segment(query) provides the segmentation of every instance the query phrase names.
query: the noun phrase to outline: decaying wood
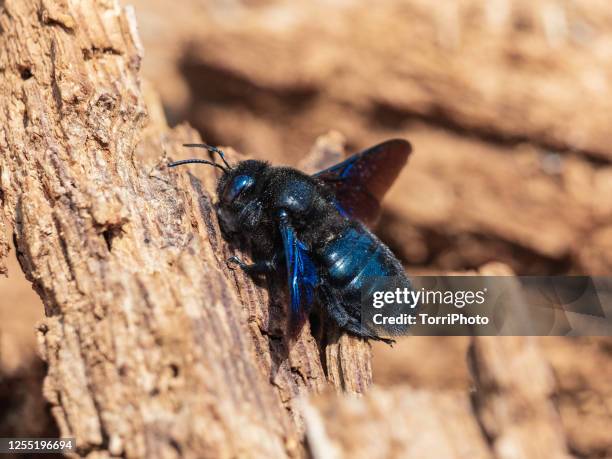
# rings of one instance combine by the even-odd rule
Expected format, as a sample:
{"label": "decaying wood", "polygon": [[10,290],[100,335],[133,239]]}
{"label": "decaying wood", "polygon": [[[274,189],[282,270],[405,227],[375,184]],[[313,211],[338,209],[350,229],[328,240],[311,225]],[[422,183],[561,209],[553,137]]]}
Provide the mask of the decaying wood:
{"label": "decaying wood", "polygon": [[[390,192],[387,202],[387,226],[383,231],[404,253],[405,257],[416,264],[435,256],[442,269],[461,269],[465,264],[479,266],[493,259],[509,264],[520,274],[540,274],[562,270],[564,265],[571,265],[574,270],[596,275],[607,271],[601,268],[612,263],[612,252],[601,236],[597,238],[584,237],[591,234],[606,234],[612,214],[612,167],[605,165],[594,166],[574,154],[561,156],[544,152],[528,144],[515,147],[494,145],[480,140],[456,136],[451,133],[420,128],[408,134],[415,147],[415,153],[397,185]],[[450,247],[436,248],[435,238],[425,238],[430,233],[460,239]],[[409,231],[400,231],[401,222],[415,222],[417,236],[412,238]]]}
{"label": "decaying wood", "polygon": [[373,389],[364,398],[320,396],[307,405],[306,414],[307,436],[309,447],[315,459],[328,459],[356,458],[360,459],[433,458],[470,458],[487,459],[495,457],[490,450],[477,422],[472,413],[468,394],[455,391],[437,391],[416,390],[406,386],[397,386],[389,390]]}
{"label": "decaying wood", "polygon": [[559,416],[553,401],[555,385],[550,367],[539,351],[537,339],[528,337],[473,337],[468,360],[476,386],[470,395],[466,391],[416,389],[402,385],[385,390],[374,388],[364,397],[320,395],[307,403],[304,409],[308,444],[313,458],[428,458],[432,457],[455,458],[487,458],[512,459],[570,458]]}
{"label": "decaying wood", "polygon": [[[475,390],[472,395],[474,414],[477,418],[495,456],[500,459],[531,458],[550,458],[567,459],[571,457],[568,451],[567,440],[554,399],[557,389],[554,375],[550,365],[543,355],[536,337],[516,336],[477,336],[472,338],[468,354],[468,362],[475,384]],[[507,267],[499,263],[491,263],[480,268],[477,273],[487,276],[509,276],[513,274]],[[524,305],[514,304],[517,309]]]}
{"label": "decaying wood", "polygon": [[474,337],[470,353],[477,389],[474,394],[475,408],[484,432],[491,443],[496,456],[501,459],[520,458],[552,458],[567,459],[571,457],[568,451],[559,415],[551,398],[554,394],[555,384],[553,374],[548,363],[543,359],[535,337]]}
{"label": "decaying wood", "polygon": [[[342,105],[372,118],[369,127],[388,124],[411,115],[493,139],[513,141],[527,139],[552,148],[584,150],[597,157],[611,159],[607,113],[612,109],[612,89],[607,82],[612,69],[606,44],[612,19],[607,1],[595,0],[587,5],[559,0],[496,0],[489,2],[471,0],[436,3],[420,0],[378,2],[375,13],[358,3],[308,3],[295,10],[290,0],[273,0],[244,7],[226,8],[215,2],[181,1],[177,15],[155,25],[153,41],[161,43],[155,55],[161,60],[167,58],[163,79],[176,71],[168,64],[177,48],[164,46],[170,34],[179,34],[177,41],[191,42],[194,57],[185,63],[188,71],[199,69],[207,74],[186,74],[192,89],[229,79],[235,87],[253,82],[253,105],[271,117],[283,115],[282,97],[296,101],[292,124],[311,136],[318,130],[334,127],[352,135],[352,131],[366,128],[343,116]],[[185,105],[188,90],[182,84],[163,88],[174,107]],[[238,126],[262,124],[252,113],[234,111],[236,136],[245,135]],[[164,0],[134,0],[142,10],[165,8]],[[216,106],[196,109],[223,116],[223,100]],[[206,124],[221,126],[222,121],[215,117]],[[232,95],[232,85],[226,85],[228,95]],[[325,110],[318,110],[324,102],[329,104]],[[301,114],[310,124],[297,120]],[[296,141],[288,138],[284,146]],[[268,97],[256,97],[265,91]]]}
{"label": "decaying wood", "polygon": [[5,262],[5,258],[7,257],[9,250],[9,246],[8,242],[6,238],[7,232],[5,225],[4,216],[3,218],[1,207],[0,209],[0,275],[6,275],[7,269]]}
{"label": "decaying wood", "polygon": [[[139,73],[142,51],[131,9],[121,9],[116,1],[6,0],[0,7],[0,151],[2,203],[6,221],[13,229],[20,264],[44,302],[46,318],[37,328],[41,354],[49,365],[44,390],[63,436],[74,436],[82,456],[173,457],[279,457],[303,455],[303,424],[296,402],[303,394],[320,392],[327,387],[361,393],[371,382],[369,346],[347,335],[335,340],[333,330],[322,330],[322,350],[306,326],[296,343],[288,347],[283,335],[285,324],[283,285],[259,285],[238,272],[229,270],[225,261],[233,252],[221,236],[213,206],[215,174],[211,167],[168,171],[165,162],[185,155],[180,143],[201,140],[187,125],[168,129],[154,95],[142,89]],[[7,245],[0,239],[0,260]]]}

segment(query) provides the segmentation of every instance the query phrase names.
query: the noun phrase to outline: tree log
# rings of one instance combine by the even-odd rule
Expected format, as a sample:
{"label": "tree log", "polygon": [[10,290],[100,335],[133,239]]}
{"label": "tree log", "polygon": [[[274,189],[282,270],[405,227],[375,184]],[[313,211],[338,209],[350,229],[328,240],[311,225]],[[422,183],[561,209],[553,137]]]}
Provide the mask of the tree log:
{"label": "tree log", "polygon": [[[49,366],[44,388],[63,437],[75,436],[79,455],[95,457],[238,457],[272,457],[303,456],[303,422],[295,402],[302,394],[319,392],[330,386],[349,392],[363,392],[371,382],[370,351],[366,342],[325,329],[319,342],[312,337],[308,323],[295,343],[289,346],[284,336],[284,287],[275,281],[260,285],[226,266],[225,260],[236,251],[223,240],[212,204],[216,173],[211,167],[169,172],[165,161],[185,157],[180,143],[201,140],[189,126],[168,129],[154,94],[144,90],[138,75],[143,54],[131,9],[121,9],[116,0],[5,0],[0,7],[0,166],[2,210],[1,224],[12,228],[20,265],[44,302],[46,317],[37,329],[41,354]],[[9,248],[0,235],[0,262]]]}
{"label": "tree log", "polygon": [[550,367],[540,354],[536,340],[528,337],[476,337],[472,339],[469,361],[476,386],[471,395],[463,391],[447,390],[416,389],[399,385],[386,390],[375,388],[364,397],[318,395],[305,404],[305,414],[308,444],[314,459],[362,458],[366,459],[421,458],[466,458],[531,459],[550,458],[567,459],[571,457],[567,450],[566,439],[553,403],[554,381]]}
{"label": "tree log", "polygon": [[567,459],[571,457],[567,450],[566,439],[562,427],[560,418],[552,400],[555,390],[554,376],[548,363],[544,360],[534,337],[480,337],[473,338],[470,350],[470,358],[477,387],[473,397],[477,416],[496,456],[501,459],[522,458],[550,458]]}
{"label": "tree log", "polygon": [[[9,245],[6,237],[7,231],[5,224],[5,220],[2,214],[2,207],[0,207],[0,275],[6,276],[7,272],[7,267],[5,261],[6,256],[8,255],[9,249]],[[2,205],[2,201],[0,199],[0,206]]]}
{"label": "tree log", "polygon": [[490,459],[495,457],[482,434],[477,419],[473,415],[468,394],[457,391],[435,391],[411,388],[407,386],[396,386],[386,390],[375,388],[361,399],[346,397],[318,396],[306,406],[307,437],[310,450],[315,459],[392,459],[409,457],[414,459],[441,458],[455,459],[462,458]]}
{"label": "tree log", "polygon": [[[228,131],[220,119],[233,115],[235,138],[244,137],[243,125],[262,126],[261,118],[251,112],[251,107],[271,118],[288,118],[288,129],[311,136],[318,130],[333,127],[347,133],[395,124],[397,120],[424,119],[438,125],[491,140],[514,143],[525,139],[551,149],[580,150],[593,157],[612,160],[607,115],[612,108],[612,89],[607,82],[612,69],[607,42],[612,17],[606,0],[594,0],[587,5],[559,0],[491,0],[469,0],[438,3],[416,0],[379,2],[375,12],[357,3],[307,3],[296,9],[289,0],[274,0],[233,8],[213,2],[184,0],[177,7],[180,13],[156,22],[149,41],[161,41],[172,35],[174,46],[159,46],[155,56],[164,78],[176,72],[170,61],[181,55],[188,83],[164,87],[165,98],[178,109],[187,105],[188,88],[205,92],[209,83],[226,87],[228,98],[217,97],[217,107],[195,107],[194,112],[221,115],[204,121],[211,130]],[[232,105],[231,97],[242,84],[251,88],[252,104]],[[134,0],[138,10],[165,10],[164,0]],[[176,51],[180,42],[192,44],[189,60]],[[251,144],[271,143],[264,132],[257,138],[244,139]],[[355,125],[354,112],[370,118],[367,125]],[[295,101],[293,110],[288,114],[282,99]],[[295,145],[296,139],[278,139],[285,148]]]}

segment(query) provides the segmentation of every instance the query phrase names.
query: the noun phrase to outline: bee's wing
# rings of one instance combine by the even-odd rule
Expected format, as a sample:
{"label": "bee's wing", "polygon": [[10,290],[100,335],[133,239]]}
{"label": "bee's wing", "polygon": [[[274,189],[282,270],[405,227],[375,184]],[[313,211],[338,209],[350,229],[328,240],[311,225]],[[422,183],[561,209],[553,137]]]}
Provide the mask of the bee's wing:
{"label": "bee's wing", "polygon": [[335,194],[339,211],[349,217],[356,218],[367,224],[373,224],[378,217],[380,210],[380,202],[406,163],[412,149],[408,141],[401,139],[394,139],[382,143],[356,154],[340,163],[313,175],[315,177],[324,182]]}
{"label": "bee's wing", "polygon": [[319,279],[316,268],[308,253],[307,247],[297,238],[295,231],[288,222],[282,220],[280,224],[280,229],[283,241],[287,268],[288,284],[290,295],[291,304],[289,318],[289,330],[290,336],[296,336],[307,317],[314,299],[315,293],[315,289]]}

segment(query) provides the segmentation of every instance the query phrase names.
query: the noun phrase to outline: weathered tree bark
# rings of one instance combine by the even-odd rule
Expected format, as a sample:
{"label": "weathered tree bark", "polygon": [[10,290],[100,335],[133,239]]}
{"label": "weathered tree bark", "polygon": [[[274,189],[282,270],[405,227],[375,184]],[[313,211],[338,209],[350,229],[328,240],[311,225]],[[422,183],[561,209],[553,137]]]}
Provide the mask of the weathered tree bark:
{"label": "weathered tree bark", "polygon": [[470,351],[470,361],[472,365],[477,387],[473,397],[477,416],[496,456],[501,459],[522,458],[538,458],[542,457],[564,459],[571,457],[568,452],[560,418],[552,400],[555,389],[554,377],[548,364],[543,358],[534,337],[474,337]]}
{"label": "weathered tree bark", "polygon": [[405,386],[396,386],[387,390],[376,388],[360,399],[348,396],[317,396],[304,407],[309,448],[314,458],[336,459],[351,458],[377,459],[404,458],[466,458],[531,459],[550,458],[567,459],[571,457],[567,450],[566,440],[553,399],[555,385],[550,367],[540,354],[536,339],[527,337],[474,337],[469,358],[476,386],[471,396],[464,391],[415,389]]}
{"label": "weathered tree bark", "polygon": [[[420,118],[486,138],[513,142],[527,140],[555,149],[582,150],[592,156],[611,160],[608,114],[611,109],[610,52],[606,45],[612,19],[607,1],[590,1],[588,6],[559,0],[492,0],[454,0],[442,3],[418,0],[378,2],[375,13],[357,2],[336,4],[308,2],[296,10],[288,0],[277,0],[253,4],[248,8],[219,8],[216,2],[182,1],[175,19],[181,23],[178,41],[193,43],[187,70],[196,70],[199,65],[211,82],[230,79],[234,85],[253,81],[253,99],[261,110],[282,115],[283,106],[277,99],[294,98],[297,113],[308,116],[310,123],[298,126],[310,135],[323,125],[352,133],[368,126],[355,126],[355,119],[342,116],[351,111],[372,116],[368,127],[390,127],[400,119]],[[241,125],[259,123],[256,117],[234,110],[237,135]],[[184,88],[178,85],[164,89],[165,94],[175,96],[175,105],[185,104]],[[165,7],[163,0],[134,0],[137,7],[149,8]],[[216,107],[201,107],[203,111],[223,114],[222,99]],[[204,79],[196,72],[188,76],[194,88]],[[157,27],[174,31],[173,17]],[[323,110],[318,110],[318,104],[331,102],[341,105]],[[159,47],[158,55],[176,53],[176,49]],[[266,90],[269,97],[256,100],[258,93]],[[168,36],[162,30],[153,41]]]}
{"label": "weathered tree bark", "polygon": [[[5,226],[5,222],[2,211],[0,206],[0,275],[6,275],[7,271],[7,268],[5,263],[5,259],[9,251],[9,246],[8,241],[6,236],[7,230]],[[2,204],[2,200],[0,198],[0,205]]]}
{"label": "weathered tree bark", "polygon": [[[197,134],[186,125],[169,130],[153,94],[143,91],[139,76],[142,51],[131,9],[121,9],[116,1],[7,0],[0,5],[0,166],[2,210],[0,223],[12,228],[21,266],[44,301],[46,318],[38,327],[41,354],[49,366],[44,389],[63,436],[74,436],[82,456],[171,457],[279,457],[303,455],[303,422],[295,402],[303,393],[318,392],[330,386],[349,392],[362,392],[371,382],[369,346],[362,341],[324,329],[320,348],[306,326],[295,344],[288,346],[284,336],[284,288],[274,283],[259,286],[242,274],[228,269],[225,260],[233,251],[222,238],[212,204],[215,176],[211,167],[170,172],[164,165],[168,157],[183,157],[182,141],[199,141]],[[0,261],[6,255],[7,243],[0,235]]]}
{"label": "weathered tree bark", "polygon": [[489,459],[495,457],[482,434],[477,420],[473,415],[468,394],[457,391],[432,391],[421,389],[413,389],[407,386],[396,386],[387,390],[375,388],[362,398],[319,396],[306,406],[307,441],[315,459],[380,459],[413,458],[417,459],[438,458],[466,458]]}

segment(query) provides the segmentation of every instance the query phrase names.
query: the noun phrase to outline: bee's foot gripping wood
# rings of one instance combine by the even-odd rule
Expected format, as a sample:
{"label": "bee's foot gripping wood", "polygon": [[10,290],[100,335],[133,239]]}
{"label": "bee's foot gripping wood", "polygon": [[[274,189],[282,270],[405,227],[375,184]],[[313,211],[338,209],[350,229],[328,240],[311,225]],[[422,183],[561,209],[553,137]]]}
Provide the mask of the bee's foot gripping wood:
{"label": "bee's foot gripping wood", "polygon": [[278,269],[278,264],[273,260],[259,260],[256,262],[249,264],[247,264],[240,259],[239,257],[235,256],[230,256],[226,261],[230,269],[235,269],[236,266],[243,271],[250,275],[265,274],[269,274],[274,272]]}

